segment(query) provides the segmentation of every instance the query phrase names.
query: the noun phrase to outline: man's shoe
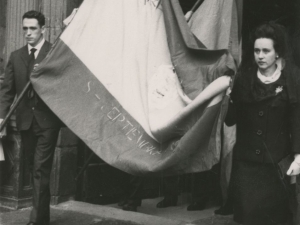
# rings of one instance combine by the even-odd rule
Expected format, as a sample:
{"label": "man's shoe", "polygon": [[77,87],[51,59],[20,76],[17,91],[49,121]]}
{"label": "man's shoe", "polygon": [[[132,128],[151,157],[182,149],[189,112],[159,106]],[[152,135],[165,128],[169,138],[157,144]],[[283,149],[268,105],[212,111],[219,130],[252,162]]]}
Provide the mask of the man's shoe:
{"label": "man's shoe", "polygon": [[142,200],[140,199],[135,199],[133,200],[127,200],[127,203],[125,204],[137,206],[141,206]]}
{"label": "man's shoe", "polygon": [[122,207],[128,203],[128,201],[126,200],[123,200],[119,201],[117,205],[120,207]]}
{"label": "man's shoe", "polygon": [[194,202],[187,207],[187,211],[197,211],[204,210],[206,205],[206,204],[202,202],[198,203],[200,202]]}
{"label": "man's shoe", "polygon": [[126,204],[123,205],[122,209],[126,211],[132,211],[136,212],[137,211],[137,207],[140,206],[141,206],[141,204],[142,200],[140,199],[135,199],[133,200],[128,200]]}
{"label": "man's shoe", "polygon": [[121,208],[125,211],[130,211],[137,212],[137,206],[136,205],[126,204]]}
{"label": "man's shoe", "polygon": [[30,222],[25,225],[49,225],[49,222],[35,223],[37,222]]}
{"label": "man's shoe", "polygon": [[204,210],[208,201],[209,201],[209,198],[207,197],[203,198],[201,200],[194,202],[187,207],[187,211],[197,211]]}
{"label": "man's shoe", "polygon": [[159,208],[164,208],[172,206],[176,206],[177,204],[177,196],[172,196],[174,197],[166,197],[161,201],[157,203],[156,207]]}
{"label": "man's shoe", "polygon": [[232,215],[233,213],[233,208],[232,206],[228,206],[224,205],[225,206],[222,206],[218,209],[213,212],[217,215],[227,216],[225,215]]}

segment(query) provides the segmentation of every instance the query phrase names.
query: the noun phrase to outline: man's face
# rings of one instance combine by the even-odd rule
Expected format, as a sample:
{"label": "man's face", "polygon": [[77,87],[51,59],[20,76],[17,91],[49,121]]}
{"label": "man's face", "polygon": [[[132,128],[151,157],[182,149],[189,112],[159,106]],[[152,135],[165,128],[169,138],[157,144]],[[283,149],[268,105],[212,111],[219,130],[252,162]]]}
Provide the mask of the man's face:
{"label": "man's face", "polygon": [[33,18],[24,18],[23,23],[23,30],[25,38],[27,43],[34,47],[41,41],[43,37],[43,33],[45,32],[44,26],[40,27],[39,23],[38,25],[38,20]]}

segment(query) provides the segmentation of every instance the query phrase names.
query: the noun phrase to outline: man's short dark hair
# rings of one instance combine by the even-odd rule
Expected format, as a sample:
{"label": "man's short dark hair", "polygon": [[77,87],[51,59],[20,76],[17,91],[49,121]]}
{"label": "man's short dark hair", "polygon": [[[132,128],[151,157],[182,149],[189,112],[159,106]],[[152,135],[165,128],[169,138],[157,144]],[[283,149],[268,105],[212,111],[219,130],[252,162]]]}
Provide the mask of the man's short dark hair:
{"label": "man's short dark hair", "polygon": [[37,19],[38,23],[40,26],[41,27],[45,25],[45,16],[40,12],[33,10],[27,12],[23,15],[22,20],[26,19],[24,18],[33,19]]}

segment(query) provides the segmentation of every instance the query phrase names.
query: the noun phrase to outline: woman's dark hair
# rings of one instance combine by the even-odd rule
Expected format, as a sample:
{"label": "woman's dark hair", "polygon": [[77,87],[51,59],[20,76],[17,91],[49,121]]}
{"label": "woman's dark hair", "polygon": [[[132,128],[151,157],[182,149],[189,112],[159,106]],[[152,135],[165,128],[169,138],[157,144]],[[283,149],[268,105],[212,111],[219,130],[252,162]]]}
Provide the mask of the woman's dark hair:
{"label": "woman's dark hair", "polygon": [[273,22],[268,22],[262,24],[256,28],[252,34],[250,44],[251,42],[252,50],[254,50],[254,44],[257,39],[264,38],[272,39],[273,41],[274,48],[277,53],[280,57],[285,57],[286,47],[286,35],[285,28],[282,26]]}
{"label": "woman's dark hair", "polygon": [[26,19],[25,18],[31,19],[35,19],[39,22],[38,23],[40,26],[41,27],[45,25],[45,17],[42,13],[37,11],[32,10],[27,12],[23,15],[22,20]]}

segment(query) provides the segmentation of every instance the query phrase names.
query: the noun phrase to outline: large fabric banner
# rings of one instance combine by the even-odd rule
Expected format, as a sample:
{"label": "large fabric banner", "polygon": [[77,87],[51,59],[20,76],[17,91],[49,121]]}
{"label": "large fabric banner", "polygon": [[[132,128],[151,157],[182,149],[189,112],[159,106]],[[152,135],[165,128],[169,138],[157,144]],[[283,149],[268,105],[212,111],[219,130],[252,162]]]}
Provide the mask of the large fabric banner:
{"label": "large fabric banner", "polygon": [[109,164],[126,172],[137,175],[169,175],[203,171],[209,169],[219,161],[221,145],[220,134],[226,105],[223,99],[224,90],[229,81],[228,77],[223,75],[235,71],[234,60],[226,49],[216,50],[208,50],[191,32],[179,7],[178,1],[162,0],[85,0],[82,4],[73,20],[60,37],[49,54],[30,77],[36,91],[57,116],[102,159]]}
{"label": "large fabric banner", "polygon": [[238,62],[241,54],[239,47],[239,34],[240,30],[238,22],[242,20],[238,16],[238,10],[240,10],[238,7],[237,2],[242,2],[237,0],[210,0],[208,1],[204,1],[202,5],[198,8],[189,22],[190,29],[201,42],[209,49],[228,49],[229,51]]}
{"label": "large fabric banner", "polygon": [[[241,32],[242,10],[242,1],[236,0],[210,0],[208,1],[204,1],[202,5],[195,12],[193,16],[188,23],[191,30],[196,37],[209,49],[228,49],[238,64],[240,62],[241,54]],[[227,189],[229,185],[232,165],[232,152],[236,139],[236,126],[227,127],[224,123],[223,131],[221,159],[220,180],[223,197],[223,199],[227,199]]]}

